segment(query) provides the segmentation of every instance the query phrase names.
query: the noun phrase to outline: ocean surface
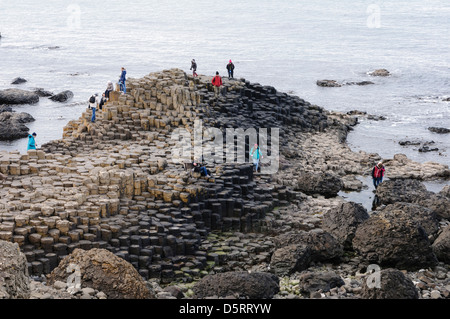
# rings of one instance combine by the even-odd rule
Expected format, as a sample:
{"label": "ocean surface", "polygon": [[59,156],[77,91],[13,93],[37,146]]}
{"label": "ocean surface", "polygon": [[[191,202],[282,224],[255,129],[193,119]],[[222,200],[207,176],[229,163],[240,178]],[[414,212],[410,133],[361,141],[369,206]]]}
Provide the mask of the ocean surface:
{"label": "ocean surface", "polygon": [[[450,128],[450,102],[442,101],[450,95],[450,4],[449,0],[367,1],[358,0],[284,1],[259,0],[235,1],[190,1],[185,0],[153,1],[65,1],[57,0],[39,1],[23,0],[19,2],[0,1],[0,89],[15,87],[25,89],[41,88],[57,93],[68,89],[75,93],[69,102],[58,103],[42,97],[37,105],[14,106],[16,112],[29,112],[37,121],[29,124],[30,132],[36,132],[38,145],[62,137],[63,128],[68,121],[78,118],[87,106],[87,100],[92,93],[105,91],[107,80],[118,81],[121,66],[127,68],[127,77],[138,78],[152,72],[175,67],[189,72],[191,58],[196,58],[199,74],[212,75],[218,70],[222,76],[226,74],[225,66],[230,58],[235,64],[235,77],[275,87],[279,91],[295,95],[327,109],[344,112],[357,110],[385,117],[384,121],[362,120],[348,136],[348,142],[353,150],[377,153],[384,158],[391,158],[399,152],[419,162],[432,161],[450,165],[450,134],[434,134],[427,129],[432,126]],[[333,79],[339,81],[374,81],[374,85],[325,88],[315,85],[319,79]],[[432,142],[439,151],[420,153],[417,146],[400,146],[398,142],[406,139],[413,141]],[[0,141],[0,150],[26,152],[26,138],[10,142]],[[392,73],[390,77],[370,77],[368,72],[384,67]],[[29,82],[16,86],[9,83],[19,75]]]}

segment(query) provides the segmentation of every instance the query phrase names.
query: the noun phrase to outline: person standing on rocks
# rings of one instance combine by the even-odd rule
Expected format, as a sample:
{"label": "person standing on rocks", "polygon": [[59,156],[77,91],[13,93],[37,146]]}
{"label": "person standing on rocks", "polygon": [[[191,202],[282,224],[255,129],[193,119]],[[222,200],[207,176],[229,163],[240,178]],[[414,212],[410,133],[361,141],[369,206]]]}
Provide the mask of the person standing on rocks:
{"label": "person standing on rocks", "polygon": [[121,75],[119,81],[119,87],[122,92],[122,94],[126,94],[126,70],[123,66],[121,69]]}
{"label": "person standing on rocks", "polygon": [[381,161],[373,168],[372,173],[373,183],[376,190],[377,188],[382,181],[384,176],[385,169]]}
{"label": "person standing on rocks", "polygon": [[27,150],[36,150],[37,145],[35,139],[37,135],[34,131],[32,134],[28,136],[28,141]]}
{"label": "person standing on rocks", "polygon": [[250,156],[252,156],[253,160],[253,164],[255,167],[255,172],[258,172],[259,162],[260,162],[260,158],[263,158],[262,153],[258,144],[254,144],[254,146],[250,151]]}
{"label": "person standing on rocks", "polygon": [[229,62],[226,67],[226,68],[228,72],[228,77],[229,79],[233,78],[233,74],[235,66],[234,65],[232,62],[232,60],[229,60]]}
{"label": "person standing on rocks", "polygon": [[93,95],[92,95],[90,99],[89,100],[89,108],[93,109],[92,110],[92,114],[91,121],[93,123],[95,123],[96,115],[96,109],[99,104],[98,94],[97,93]]}
{"label": "person standing on rocks", "polygon": [[222,86],[222,78],[220,76],[218,71],[216,71],[216,76],[212,79],[212,83],[214,86],[215,97],[218,97],[220,93],[220,86]]}
{"label": "person standing on rocks", "polygon": [[193,70],[193,77],[197,77],[198,76],[196,72],[197,66],[195,59],[192,59],[191,63],[191,67],[190,70]]}

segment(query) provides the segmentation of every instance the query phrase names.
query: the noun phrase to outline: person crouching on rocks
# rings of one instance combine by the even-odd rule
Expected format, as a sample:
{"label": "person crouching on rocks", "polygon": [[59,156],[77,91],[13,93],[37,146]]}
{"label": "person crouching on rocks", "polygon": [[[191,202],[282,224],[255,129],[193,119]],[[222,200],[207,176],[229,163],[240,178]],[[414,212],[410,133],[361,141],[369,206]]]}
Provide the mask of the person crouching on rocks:
{"label": "person crouching on rocks", "polygon": [[110,92],[114,91],[114,87],[112,81],[108,81],[107,83],[107,87],[105,91],[105,95],[108,100],[110,97]]}
{"label": "person crouching on rocks", "polygon": [[27,150],[36,150],[37,145],[35,139],[37,135],[34,131],[32,134],[28,136],[28,141]]}
{"label": "person crouching on rocks", "polygon": [[206,177],[208,176],[208,172],[205,166],[201,166],[199,163],[195,162],[192,163],[193,167],[193,171],[196,172],[202,173],[201,174],[202,176],[206,176]]}
{"label": "person crouching on rocks", "polygon": [[380,183],[381,185],[384,175],[385,169],[381,161],[373,168],[372,173],[373,183],[376,190]]}

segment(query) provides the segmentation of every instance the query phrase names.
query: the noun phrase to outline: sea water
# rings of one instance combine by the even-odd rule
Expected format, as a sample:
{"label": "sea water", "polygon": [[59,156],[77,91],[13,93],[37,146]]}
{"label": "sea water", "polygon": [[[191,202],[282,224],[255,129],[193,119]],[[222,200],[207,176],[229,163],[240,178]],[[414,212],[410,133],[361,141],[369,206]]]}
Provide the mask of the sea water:
{"label": "sea water", "polygon": [[[58,0],[38,1],[24,0],[15,2],[0,0],[0,89],[15,87],[30,90],[38,87],[57,93],[67,89],[73,91],[75,97],[64,103],[53,102],[47,98],[40,98],[39,104],[14,106],[14,111],[30,113],[37,121],[28,124],[30,132],[36,132],[38,145],[62,137],[63,128],[69,120],[77,119],[86,108],[89,95],[104,92],[108,80],[117,82],[122,66],[126,68],[128,77],[139,78],[149,73],[175,67],[189,72],[191,58],[195,58],[198,65],[197,74],[213,75],[217,70],[225,77],[227,62],[231,59],[235,65],[235,77],[275,87],[279,91],[295,95],[326,109],[344,112],[358,110],[385,117],[384,121],[362,120],[348,136],[348,143],[353,150],[377,153],[383,158],[391,158],[399,152],[418,162],[433,161],[449,165],[450,135],[431,133],[427,127],[450,127],[450,102],[444,101],[450,94],[450,2],[446,0],[370,1],[357,0],[285,1],[262,0],[230,1],[189,1],[185,0],[153,1],[144,0],[128,1],[64,1]],[[315,85],[318,79],[333,79],[339,81],[373,81],[374,85],[325,88]],[[432,142],[439,151],[418,153],[418,146],[401,147],[398,142],[405,139]],[[26,138],[8,142],[0,141],[0,150],[26,152]],[[392,73],[390,77],[371,77],[368,72],[384,67]],[[29,81],[20,85],[10,85],[11,81],[19,75]]]}

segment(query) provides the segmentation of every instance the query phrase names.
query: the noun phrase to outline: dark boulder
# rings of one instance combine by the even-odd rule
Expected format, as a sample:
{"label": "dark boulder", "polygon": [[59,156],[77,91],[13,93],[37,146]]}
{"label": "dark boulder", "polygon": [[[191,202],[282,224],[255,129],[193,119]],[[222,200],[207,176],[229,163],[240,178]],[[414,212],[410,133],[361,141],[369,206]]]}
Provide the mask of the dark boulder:
{"label": "dark boulder", "polygon": [[13,111],[12,107],[11,107],[7,105],[0,105],[0,114],[4,112],[13,112]]}
{"label": "dark boulder", "polygon": [[343,188],[344,184],[342,180],[336,175],[329,173],[321,173],[305,172],[301,172],[296,185],[294,185],[296,191],[300,191],[306,194],[319,194],[323,195],[327,197],[335,197],[339,191]]}
{"label": "dark boulder", "polygon": [[342,85],[336,81],[334,80],[317,80],[316,83],[318,86],[325,87],[341,87]]}
{"label": "dark boulder", "polygon": [[[361,293],[361,298],[366,299],[418,299],[419,295],[418,291],[415,287],[414,283],[400,271],[396,269],[389,269],[382,269],[378,274],[379,278],[377,286],[368,277],[363,282]],[[367,279],[369,279],[370,284],[368,284]],[[376,274],[370,275],[375,276]]]}
{"label": "dark boulder", "polygon": [[202,299],[209,297],[219,297],[238,296],[239,298],[260,299],[269,299],[279,292],[279,280],[277,276],[269,273],[256,272],[252,273],[244,272],[225,272],[206,276],[196,283],[193,290],[196,297]]}
{"label": "dark boulder", "polygon": [[35,93],[41,97],[50,97],[54,95],[52,92],[44,90],[43,88],[36,88],[34,91]]}
{"label": "dark boulder", "polygon": [[69,90],[66,90],[50,97],[48,98],[51,99],[52,101],[61,102],[65,102],[73,97],[73,92]]}
{"label": "dark boulder", "polygon": [[445,134],[450,133],[450,129],[446,128],[436,127],[428,127],[428,131],[429,130],[432,132],[440,134]]}
{"label": "dark boulder", "polygon": [[366,220],[369,219],[369,215],[366,209],[360,204],[352,202],[346,202],[331,210],[324,214],[322,222],[322,228],[334,236],[338,241],[341,244],[347,249],[351,249],[353,237],[355,236],[356,230],[359,225]]}
{"label": "dark boulder", "polygon": [[310,294],[318,291],[327,292],[331,289],[337,287],[343,286],[345,283],[340,276],[335,273],[331,271],[323,272],[311,272],[307,271],[300,274],[299,278],[299,288],[300,292]]}
{"label": "dark boulder", "polygon": [[36,93],[24,90],[18,89],[7,89],[3,90],[0,90],[0,104],[5,104],[9,105],[18,104],[34,104],[39,102],[39,97]]}
{"label": "dark boulder", "polygon": [[449,264],[450,264],[450,226],[447,226],[438,237],[434,242],[432,246],[433,251],[437,257],[439,261]]}
{"label": "dark boulder", "polygon": [[1,112],[0,115],[0,140],[13,140],[29,136],[28,135],[29,129],[25,124],[26,123],[34,121],[34,119],[29,113]]}
{"label": "dark boulder", "polygon": [[307,269],[309,267],[311,260],[311,252],[309,248],[305,245],[297,245],[293,245],[285,246],[276,250],[272,255],[270,263],[270,270],[278,276],[283,276],[287,275]]}
{"label": "dark boulder", "polygon": [[433,252],[425,229],[416,222],[412,220],[409,214],[401,210],[385,210],[378,213],[374,214],[357,228],[353,242],[353,249],[369,262],[385,266],[403,269],[415,269],[434,266],[437,262],[436,257]]}
{"label": "dark boulder", "polygon": [[21,84],[27,82],[27,80],[23,78],[19,77],[16,78],[10,83],[14,85]]}

